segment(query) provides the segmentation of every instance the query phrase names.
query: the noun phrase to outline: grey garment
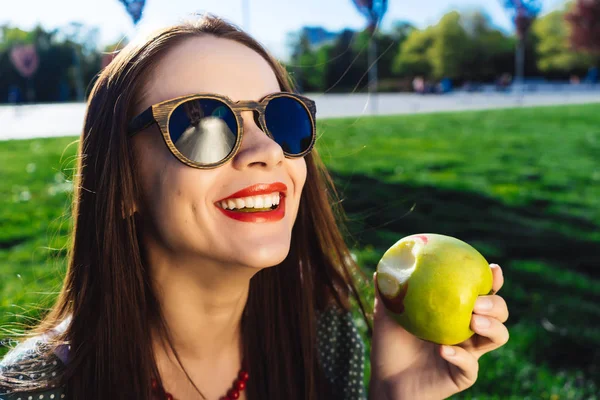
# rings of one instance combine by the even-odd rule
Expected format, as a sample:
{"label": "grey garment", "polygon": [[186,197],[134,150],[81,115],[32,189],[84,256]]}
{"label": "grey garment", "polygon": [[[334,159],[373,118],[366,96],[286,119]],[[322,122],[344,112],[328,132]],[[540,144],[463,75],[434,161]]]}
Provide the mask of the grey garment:
{"label": "grey garment", "polygon": [[[329,308],[318,316],[317,329],[317,340],[318,354],[326,376],[333,387],[334,392],[340,395],[339,399],[348,400],[366,400],[366,392],[363,381],[363,374],[365,362],[364,345],[350,314],[335,308]],[[66,356],[61,352],[67,348],[61,348],[58,354],[54,353],[49,357],[42,357],[39,353],[39,346],[44,346],[44,337],[30,339],[19,345],[8,354],[0,363],[0,371],[4,376],[21,381],[28,381],[35,380],[43,382],[50,378],[64,371]],[[20,393],[10,393],[10,389],[0,387],[0,400],[48,400],[65,399],[65,388],[61,387]],[[17,362],[27,361],[27,367],[22,369],[15,366]]]}

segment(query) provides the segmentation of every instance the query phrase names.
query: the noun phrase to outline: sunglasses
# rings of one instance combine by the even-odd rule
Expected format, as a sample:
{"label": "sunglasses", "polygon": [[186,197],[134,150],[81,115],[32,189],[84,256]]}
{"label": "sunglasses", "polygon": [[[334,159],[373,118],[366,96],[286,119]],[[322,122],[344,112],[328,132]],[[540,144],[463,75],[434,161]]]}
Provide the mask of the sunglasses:
{"label": "sunglasses", "polygon": [[215,168],[225,163],[235,155],[241,146],[243,131],[242,111],[254,111],[254,120],[264,133],[282,147],[285,157],[292,158],[299,158],[309,153],[314,145],[316,134],[315,118],[316,114],[315,101],[294,93],[278,92],[266,96],[259,101],[233,101],[226,96],[215,94],[197,94],[184,96],[154,104],[130,121],[127,133],[132,136],[156,122],[167,145],[174,156],[188,166],[203,169]]}

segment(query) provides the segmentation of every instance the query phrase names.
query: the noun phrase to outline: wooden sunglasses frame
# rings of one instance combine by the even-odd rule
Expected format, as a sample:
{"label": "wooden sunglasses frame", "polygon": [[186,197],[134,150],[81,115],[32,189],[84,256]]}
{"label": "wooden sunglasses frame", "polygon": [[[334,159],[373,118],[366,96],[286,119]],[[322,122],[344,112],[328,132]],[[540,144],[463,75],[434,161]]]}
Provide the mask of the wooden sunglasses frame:
{"label": "wooden sunglasses frame", "polygon": [[[298,154],[294,154],[284,151],[286,158],[299,158],[304,156],[312,150],[316,139],[316,105],[313,100],[295,93],[285,92],[277,92],[265,96],[259,101],[232,101],[229,97],[217,94],[205,93],[187,95],[164,101],[153,105],[132,119],[128,126],[128,135],[132,136],[139,132],[156,123],[168,148],[177,159],[188,166],[201,169],[211,169],[224,164],[232,158],[238,151],[241,145],[243,134],[243,121],[241,111],[253,111],[258,113],[258,121],[263,132],[275,141],[266,124],[265,113],[268,103],[275,98],[287,97],[298,101],[305,109],[310,119],[312,130],[311,141],[306,150]],[[221,161],[209,164],[201,164],[189,159],[179,152],[172,141],[169,132],[169,120],[173,111],[181,104],[194,99],[212,99],[221,101],[231,110],[235,117],[238,132],[233,150]]]}

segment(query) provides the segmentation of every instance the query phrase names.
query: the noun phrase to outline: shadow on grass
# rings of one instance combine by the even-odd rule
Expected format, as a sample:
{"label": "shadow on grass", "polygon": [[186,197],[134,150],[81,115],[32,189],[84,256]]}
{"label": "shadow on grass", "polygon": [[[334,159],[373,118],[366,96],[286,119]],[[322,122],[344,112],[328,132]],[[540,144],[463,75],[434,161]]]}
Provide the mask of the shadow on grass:
{"label": "shadow on grass", "polygon": [[[502,292],[509,305],[511,315],[508,326],[519,323],[532,326],[529,337],[511,338],[524,356],[535,363],[544,363],[554,369],[580,369],[592,378],[600,378],[600,304],[600,243],[585,237],[600,230],[600,226],[574,216],[549,214],[544,211],[544,205],[536,204],[519,208],[509,206],[497,200],[471,192],[386,182],[361,174],[343,175],[332,172],[345,211],[349,218],[348,228],[359,247],[373,246],[377,256],[367,262],[365,268],[373,268],[384,251],[401,237],[415,233],[431,232],[454,236],[472,244],[482,252],[489,261],[499,263],[505,272],[506,282]],[[577,238],[570,232],[580,232]]]}
{"label": "shadow on grass", "polygon": [[[492,250],[496,263],[517,259],[534,259],[564,266],[596,279],[600,279],[600,254],[597,250],[600,242],[583,239],[588,234],[600,231],[600,226],[588,220],[567,215],[552,215],[544,211],[545,206],[535,203],[526,208],[514,208],[494,199],[471,192],[424,186],[412,186],[396,183],[387,183],[371,177],[357,174],[346,176],[332,173],[343,200],[343,207],[351,219],[349,225],[354,237],[361,243],[381,243],[386,231],[394,233],[382,246],[386,248],[399,238],[396,234],[407,234],[419,232],[433,232],[455,236],[469,242],[480,243]],[[579,239],[567,234],[574,231],[580,232]]]}

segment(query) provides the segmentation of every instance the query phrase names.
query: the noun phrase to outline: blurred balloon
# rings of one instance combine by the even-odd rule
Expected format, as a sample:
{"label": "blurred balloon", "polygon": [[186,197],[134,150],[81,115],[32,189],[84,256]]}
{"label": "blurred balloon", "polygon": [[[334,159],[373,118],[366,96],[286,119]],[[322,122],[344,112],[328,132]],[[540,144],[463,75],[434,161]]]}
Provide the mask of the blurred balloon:
{"label": "blurred balloon", "polygon": [[353,0],[354,4],[360,13],[364,15],[367,19],[369,26],[368,26],[371,31],[373,31],[378,23],[379,23],[385,14],[387,10],[388,2],[387,0]]}
{"label": "blurred balloon", "polygon": [[18,45],[13,47],[10,53],[10,57],[11,61],[21,76],[25,78],[30,78],[36,71],[39,65],[39,60],[37,52],[33,43],[28,45]]}
{"label": "blurred balloon", "polygon": [[535,19],[542,9],[542,0],[503,0],[504,6],[512,15],[512,18],[516,28],[518,36],[521,39],[525,37],[533,20]]}
{"label": "blurred balloon", "polygon": [[130,16],[132,17],[134,24],[138,23],[142,16],[144,6],[146,1],[144,0],[119,0],[125,7]]}

